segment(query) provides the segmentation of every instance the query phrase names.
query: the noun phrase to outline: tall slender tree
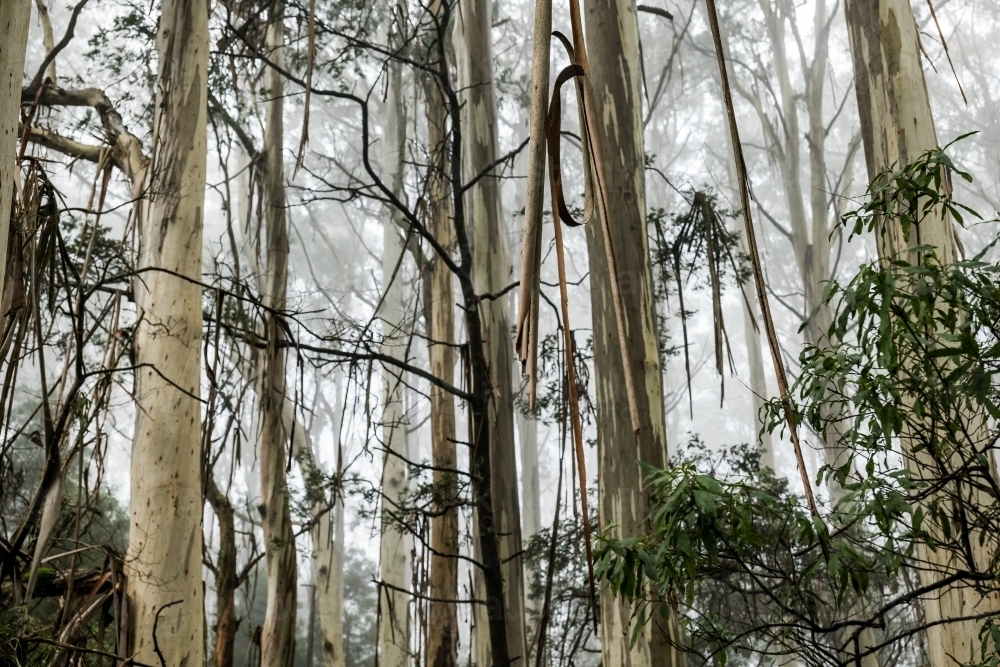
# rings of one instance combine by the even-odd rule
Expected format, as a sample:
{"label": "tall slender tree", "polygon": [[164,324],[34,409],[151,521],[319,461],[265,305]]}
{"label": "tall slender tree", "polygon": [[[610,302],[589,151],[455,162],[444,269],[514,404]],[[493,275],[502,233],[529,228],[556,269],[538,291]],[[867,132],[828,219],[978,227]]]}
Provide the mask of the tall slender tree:
{"label": "tall slender tree", "polygon": [[[433,481],[438,509],[431,521],[431,550],[426,664],[430,667],[453,667],[457,664],[459,631],[456,599],[458,595],[458,566],[459,540],[458,509],[455,505],[458,498],[457,466],[455,397],[437,386],[432,386],[430,392]],[[446,103],[436,79],[428,78],[425,86],[427,135],[430,160],[427,187],[430,231],[443,247],[450,250],[454,247],[447,169],[449,156]],[[436,255],[426,264],[424,280],[429,282],[428,297],[425,302],[430,367],[433,374],[451,384],[454,380],[455,352],[453,274]],[[433,39],[445,40],[450,31],[440,25]],[[440,1],[431,6],[434,16],[441,20]]]}
{"label": "tall slender tree", "polygon": [[[147,173],[147,194],[139,221],[139,274],[133,283],[138,319],[135,334],[135,382],[136,420],[132,453],[127,593],[131,644],[129,655],[146,664],[199,665],[204,663],[204,628],[201,524],[203,505],[200,415],[201,270],[203,215],[206,184],[206,115],[208,48],[208,6],[204,0],[166,0],[162,3],[157,40],[158,70],[151,167]],[[154,649],[158,638],[160,657]]]}
{"label": "tall slender tree", "polygon": [[[664,468],[667,462],[665,424],[662,396],[662,381],[646,223],[645,166],[638,32],[635,3],[631,0],[594,0],[586,4],[586,35],[597,118],[603,119],[598,130],[603,143],[610,223],[617,275],[611,275],[601,226],[597,220],[587,226],[594,337],[595,379],[597,391],[599,510],[600,526],[610,528],[619,538],[642,533],[649,506],[638,461]],[[627,630],[631,612],[607,591],[601,593],[601,640],[603,664],[639,667],[682,664],[676,623],[646,629],[631,648]],[[634,434],[628,404],[621,397],[625,374],[613,303],[612,279],[619,282],[628,340],[629,360],[635,382],[639,432]]]}
{"label": "tall slender tree", "polygon": [[267,568],[267,603],[261,641],[261,667],[290,667],[294,661],[297,600],[297,554],[290,512],[286,473],[289,439],[284,416],[287,387],[284,344],[285,337],[280,314],[286,309],[289,245],[284,176],[284,76],[277,68],[284,67],[284,1],[278,0],[271,5],[266,44],[270,58],[277,67],[266,67],[266,82],[263,193],[266,233],[266,264],[262,281],[264,305],[269,309],[264,318],[266,349],[259,355],[261,390],[258,394],[261,414],[259,451],[261,478],[261,502],[259,506]]}
{"label": "tall slender tree", "polygon": [[[382,420],[382,435],[383,457],[379,574],[381,583],[379,594],[380,605],[378,643],[379,664],[388,667],[405,667],[409,658],[410,647],[407,554],[406,536],[400,524],[400,516],[407,490],[406,443],[403,403],[404,398],[402,379],[396,370],[386,367],[384,373],[384,391],[385,401]],[[406,343],[404,335],[403,280],[404,246],[399,232],[403,224],[401,213],[396,207],[386,205],[383,226],[383,248],[382,259],[383,291],[380,315],[383,339],[382,348],[384,353],[401,362],[406,360]],[[406,119],[402,95],[402,69],[398,62],[390,62],[387,68],[388,86],[383,125],[383,177],[397,198],[402,198]]]}

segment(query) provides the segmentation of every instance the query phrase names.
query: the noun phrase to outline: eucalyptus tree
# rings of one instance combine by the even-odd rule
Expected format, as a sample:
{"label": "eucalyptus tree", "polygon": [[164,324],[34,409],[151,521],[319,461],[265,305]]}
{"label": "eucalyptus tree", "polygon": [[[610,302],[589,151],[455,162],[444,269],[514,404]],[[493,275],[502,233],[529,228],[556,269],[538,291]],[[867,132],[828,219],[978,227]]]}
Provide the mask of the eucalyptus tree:
{"label": "eucalyptus tree", "polygon": [[[459,595],[458,557],[460,544],[459,509],[460,492],[457,472],[456,421],[455,396],[433,385],[430,390],[432,464],[437,514],[431,520],[431,559],[428,585],[429,597],[426,662],[429,667],[455,667],[458,662],[459,633],[457,600]],[[429,230],[448,253],[454,252],[455,240],[450,218],[448,159],[449,152],[447,102],[435,77],[426,76],[424,87],[427,145],[429,155],[427,195],[429,212]],[[432,257],[423,270],[427,293],[424,306],[430,370],[436,376],[453,384],[455,373],[455,326],[453,276],[441,258]],[[437,23],[429,36],[428,59],[441,67],[447,65],[437,60],[450,49],[446,42],[450,34],[448,27],[440,24],[443,2],[437,1],[430,10]]]}
{"label": "eucalyptus tree", "polygon": [[[382,416],[381,442],[384,450],[381,480],[379,595],[380,612],[378,650],[380,663],[390,667],[405,667],[409,660],[410,636],[406,533],[401,517],[407,491],[406,424],[403,411],[404,386],[399,372],[391,368],[384,368],[384,406]],[[399,235],[404,223],[396,206],[388,205],[384,207],[383,231],[381,308],[379,314],[382,327],[382,352],[404,364],[407,354],[403,286],[404,244]],[[390,60],[386,65],[387,91],[382,122],[382,176],[397,198],[403,198],[404,165],[406,136],[406,117],[403,98],[402,65]],[[387,31],[390,35],[389,48],[399,49],[399,26],[390,25]],[[391,13],[402,15],[399,6],[394,6]]]}
{"label": "eucalyptus tree", "polygon": [[[150,159],[139,220],[139,254],[133,286],[138,318],[135,333],[135,383],[136,417],[131,464],[131,514],[129,536],[127,590],[132,647],[128,654],[145,663],[200,664],[204,662],[204,630],[201,523],[203,508],[200,402],[202,317],[201,290],[202,231],[206,183],[206,143],[208,40],[208,5],[202,0],[167,0],[162,3],[157,40],[158,67],[155,116]],[[158,645],[154,630],[171,639]]]}
{"label": "eucalyptus tree", "polygon": [[[595,379],[597,396],[598,477],[599,481],[598,506],[601,525],[620,538],[642,532],[649,506],[638,461],[661,467],[666,466],[667,448],[662,396],[662,379],[646,221],[645,162],[638,35],[634,4],[627,0],[597,0],[587,4],[585,30],[592,68],[590,75],[598,107],[593,111],[602,122],[597,129],[603,142],[609,211],[614,215],[609,221],[618,275],[612,275],[605,250],[607,241],[597,220],[587,226],[594,336]],[[626,633],[630,612],[607,589],[601,593],[601,639],[603,663],[610,665],[677,665],[682,663],[676,624],[667,623],[645,631],[632,646]],[[635,394],[640,422],[635,433],[628,403],[620,398],[626,378],[614,308],[612,281],[619,281],[628,339],[629,362],[637,387]]]}
{"label": "eucalyptus tree", "polygon": [[283,0],[278,0],[269,7],[266,43],[268,57],[276,67],[267,67],[265,75],[267,94],[263,157],[264,161],[263,201],[266,229],[266,262],[261,280],[263,303],[268,310],[264,317],[265,348],[258,357],[260,390],[258,394],[261,412],[259,449],[261,481],[261,503],[259,507],[267,568],[267,605],[261,638],[261,667],[290,667],[294,661],[298,577],[297,552],[289,504],[286,452],[290,435],[286,430],[285,419],[287,384],[282,313],[286,308],[287,296],[289,243],[285,193],[284,150],[284,75],[279,68],[284,68],[285,8]]}

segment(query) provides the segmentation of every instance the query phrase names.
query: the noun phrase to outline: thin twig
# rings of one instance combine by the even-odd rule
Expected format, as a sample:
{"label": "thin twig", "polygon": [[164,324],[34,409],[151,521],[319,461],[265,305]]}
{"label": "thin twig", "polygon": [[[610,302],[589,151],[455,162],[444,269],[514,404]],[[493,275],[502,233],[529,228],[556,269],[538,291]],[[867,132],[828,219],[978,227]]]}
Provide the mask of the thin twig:
{"label": "thin twig", "polygon": [[161,606],[157,611],[154,618],[154,622],[152,631],[152,635],[155,653],[156,653],[162,667],[167,667],[167,664],[159,646],[157,636],[157,628],[161,612],[168,608],[179,604],[183,602],[183,599],[179,599]]}

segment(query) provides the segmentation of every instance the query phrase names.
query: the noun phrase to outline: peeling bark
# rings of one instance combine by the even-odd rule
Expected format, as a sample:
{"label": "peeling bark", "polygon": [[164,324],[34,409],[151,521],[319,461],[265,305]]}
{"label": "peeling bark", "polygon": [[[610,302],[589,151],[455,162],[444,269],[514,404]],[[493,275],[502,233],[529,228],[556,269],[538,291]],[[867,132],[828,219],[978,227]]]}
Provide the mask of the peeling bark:
{"label": "peeling bark", "polygon": [[[868,176],[873,180],[888,167],[900,167],[938,145],[920,57],[918,37],[910,5],[904,0],[848,0],[845,6]],[[983,596],[972,582],[962,581],[922,598],[932,667],[941,667],[970,659],[977,660],[982,645],[979,636],[982,620],[954,620],[981,614],[1000,612],[1000,596],[994,593]],[[879,256],[884,261],[899,257],[916,264],[920,259],[906,249],[917,244],[934,245],[941,264],[955,262],[957,255],[955,236],[951,221],[938,214],[930,214],[907,239],[900,225],[891,221],[875,232]],[[953,563],[948,549],[932,550],[924,544],[917,544],[917,558],[927,565],[919,570],[921,585],[934,585],[957,568],[988,573],[996,547],[996,536],[986,536],[983,544],[977,535],[969,535],[971,562]],[[934,477],[942,469],[925,447],[918,453],[909,452],[911,437],[904,434],[900,437],[906,463],[917,479]],[[993,502],[979,489],[965,493],[953,482],[950,491],[961,494],[967,502],[988,506]],[[961,516],[954,516],[954,525],[963,531]]]}
{"label": "peeling bark", "polygon": [[[426,664],[430,667],[456,667],[458,660],[458,604],[440,601],[458,599],[458,571],[459,535],[457,502],[458,482],[456,474],[445,471],[457,469],[455,398],[436,386],[430,389],[433,481],[439,514],[431,519],[431,549]],[[424,280],[429,282],[429,297],[425,303],[430,371],[450,384],[454,381],[455,352],[453,275],[440,259],[435,257],[426,265]],[[431,232],[444,248],[454,248],[454,234],[451,227],[449,199],[450,193],[447,181],[447,119],[445,102],[436,86],[429,82],[425,88],[428,143],[431,155],[428,192]]]}

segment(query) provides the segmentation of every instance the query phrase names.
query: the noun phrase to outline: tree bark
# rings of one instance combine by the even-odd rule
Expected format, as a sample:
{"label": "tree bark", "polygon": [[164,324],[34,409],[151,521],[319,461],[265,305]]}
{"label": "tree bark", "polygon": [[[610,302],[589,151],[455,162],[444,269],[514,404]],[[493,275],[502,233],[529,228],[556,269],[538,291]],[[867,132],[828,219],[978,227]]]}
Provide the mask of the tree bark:
{"label": "tree bark", "polygon": [[[600,220],[589,223],[586,229],[589,254],[598,418],[599,517],[602,528],[611,527],[615,537],[623,538],[643,533],[649,505],[638,461],[665,468],[667,456],[661,372],[645,214],[644,145],[642,130],[640,86],[641,77],[635,4],[630,0],[591,0],[586,3],[586,33],[591,81],[597,106],[595,116],[603,120],[598,130],[603,141],[609,208],[615,214],[610,226],[628,338],[629,360],[636,385],[640,430],[634,435],[628,404],[622,398],[625,374],[613,305],[611,279]],[[601,595],[601,639],[603,664],[639,667],[683,664],[682,654],[669,642],[680,643],[676,623],[651,623],[630,650],[627,629],[631,612],[606,589]]]}
{"label": "tree bark", "polygon": [[[407,489],[406,440],[403,410],[403,384],[397,370],[384,367],[384,388],[385,402],[382,420],[382,445],[385,451],[381,484],[382,494],[379,571],[380,575],[379,601],[378,663],[387,667],[405,667],[409,658],[409,606],[406,538],[399,521]],[[406,354],[406,342],[403,335],[404,319],[402,285],[403,244],[398,231],[402,227],[399,210],[387,205],[383,227],[384,244],[382,257],[383,301],[380,315],[382,323],[382,352],[402,361]],[[397,197],[402,197],[402,186],[406,120],[402,96],[402,72],[399,63],[389,62],[388,67],[388,93],[385,109],[382,162],[384,179]]]}
{"label": "tree bark", "polygon": [[[283,163],[283,116],[284,76],[269,66],[265,74],[267,94],[265,115],[263,199],[266,229],[266,265],[262,281],[264,303],[271,311],[265,314],[264,323],[267,346],[259,356],[261,390],[258,395],[261,415],[260,439],[261,503],[259,507],[267,568],[267,603],[261,639],[261,667],[292,667],[294,656],[297,603],[297,555],[290,514],[286,474],[289,437],[285,424],[286,381],[284,335],[279,316],[273,311],[283,311],[286,306],[289,249]],[[267,37],[270,58],[279,68],[284,66],[284,2],[279,0],[272,5]]]}
{"label": "tree bark", "polygon": [[[770,395],[767,388],[760,334],[760,320],[759,307],[753,294],[743,300],[744,332],[748,360],[752,408],[753,412],[751,421],[754,431],[754,439],[759,445],[761,453],[761,466],[775,471],[775,460],[771,433],[763,430],[764,423],[762,411]],[[745,239],[741,236],[741,245],[745,246]]]}
{"label": "tree bark", "polygon": [[233,667],[234,645],[238,624],[235,605],[235,593],[237,582],[237,555],[234,510],[229,500],[210,475],[206,487],[207,498],[215,513],[219,524],[219,552],[216,562],[216,616],[215,639],[213,654],[215,667]]}
{"label": "tree bark", "polygon": [[200,419],[200,348],[202,328],[201,289],[197,283],[201,278],[203,213],[206,183],[206,113],[208,41],[208,8],[205,0],[164,0],[157,41],[159,68],[149,187],[140,223],[138,269],[163,269],[177,275],[153,271],[133,282],[138,318],[135,336],[136,371],[135,376],[136,420],[131,463],[131,519],[126,563],[129,570],[127,593],[131,641],[130,656],[149,664],[160,664],[153,643],[157,640],[167,665],[200,665],[204,663],[204,630],[201,527],[203,500]]}
{"label": "tree bark", "polygon": [[18,167],[15,156],[20,105],[20,94],[24,72],[24,65],[31,10],[30,0],[7,0],[0,7],[0,24],[2,28],[6,46],[0,50],[0,295],[4,294],[4,283],[12,201],[14,190],[14,180],[17,176]]}
{"label": "tree bark", "polygon": [[530,407],[534,407],[536,396],[539,302],[541,250],[545,187],[546,125],[550,71],[550,48],[552,24],[552,11],[551,0],[535,0],[531,78],[531,99],[529,113],[529,151],[528,155],[520,281],[518,304],[517,341],[518,355],[522,364],[522,374],[528,376],[528,402]]}
{"label": "tree bark", "polygon": [[[456,667],[458,659],[458,620],[456,603],[441,601],[458,599],[458,565],[459,541],[458,510],[455,504],[458,499],[458,481],[455,473],[446,471],[457,470],[455,398],[438,387],[430,387],[433,478],[438,515],[431,518],[431,549],[426,664],[430,667]],[[430,154],[428,197],[430,216],[429,230],[444,248],[454,248],[454,235],[451,226],[449,201],[450,193],[447,181],[447,117],[445,101],[433,80],[425,86],[428,142]],[[431,373],[449,383],[454,381],[455,352],[453,275],[437,256],[426,265],[424,281],[429,281],[429,297],[426,301],[428,345]]]}
{"label": "tree bark", "polygon": [[[36,5],[39,21],[41,25],[43,34],[43,44],[47,54],[51,52],[55,44],[54,32],[49,14],[49,8],[46,0],[36,0]],[[57,85],[56,62],[54,58],[49,64],[46,70],[46,75],[52,85]]]}
{"label": "tree bark", "polygon": [[[485,607],[478,606],[477,627],[484,627],[495,606],[502,603],[505,616],[508,651],[511,662],[526,659],[523,563],[520,555],[522,546],[513,416],[513,351],[506,300],[501,297],[479,300],[490,386],[487,408],[492,475],[491,486],[494,525],[490,527],[497,535],[504,583],[502,600],[487,599]],[[475,177],[499,158],[491,31],[491,3],[486,0],[460,0],[458,11],[461,46],[457,49],[460,81],[466,93],[463,117],[468,146],[464,155],[467,180]],[[491,172],[471,187],[465,198],[472,230],[473,284],[476,294],[497,294],[512,282],[512,268],[502,216],[500,185],[497,172]],[[488,521],[491,517],[479,515],[477,521]]]}
{"label": "tree bark", "polygon": [[[868,175],[873,182],[885,170],[902,166],[939,146],[920,60],[920,46],[912,11],[907,0],[848,0],[845,7]],[[982,595],[971,582],[959,582],[923,598],[931,666],[938,667],[968,660],[978,661],[981,645],[979,634],[983,621],[961,619],[979,614],[1000,612],[1000,597],[995,593]],[[938,261],[944,265],[957,259],[955,235],[951,220],[933,212],[906,237],[901,226],[892,219],[875,232],[878,254],[883,261],[898,258],[917,264],[920,258],[906,249],[918,244],[935,245]],[[922,542],[917,549],[917,559],[924,565],[919,572],[922,586],[933,585],[956,568],[947,549],[932,550]],[[931,479],[941,469],[925,447],[918,454],[908,450],[912,441],[921,442],[920,438],[903,434],[901,440],[905,462],[917,478]],[[987,536],[984,545],[977,536],[969,536],[971,561],[957,567],[985,573],[992,564],[992,553],[996,548],[995,536]],[[975,489],[965,501],[987,506],[993,501]],[[929,423],[927,429],[940,428]]]}

